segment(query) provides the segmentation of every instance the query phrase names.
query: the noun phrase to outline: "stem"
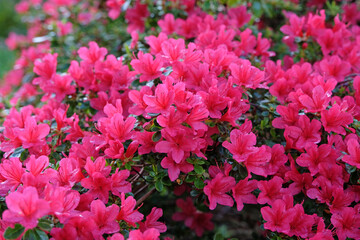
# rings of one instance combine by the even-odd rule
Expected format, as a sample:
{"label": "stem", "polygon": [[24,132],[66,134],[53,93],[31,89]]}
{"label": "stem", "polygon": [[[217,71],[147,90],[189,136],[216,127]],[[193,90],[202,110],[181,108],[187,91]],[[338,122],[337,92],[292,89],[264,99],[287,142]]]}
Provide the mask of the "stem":
{"label": "stem", "polygon": [[144,195],[137,201],[136,206],[138,206],[143,202],[155,191],[155,187],[153,188]]}

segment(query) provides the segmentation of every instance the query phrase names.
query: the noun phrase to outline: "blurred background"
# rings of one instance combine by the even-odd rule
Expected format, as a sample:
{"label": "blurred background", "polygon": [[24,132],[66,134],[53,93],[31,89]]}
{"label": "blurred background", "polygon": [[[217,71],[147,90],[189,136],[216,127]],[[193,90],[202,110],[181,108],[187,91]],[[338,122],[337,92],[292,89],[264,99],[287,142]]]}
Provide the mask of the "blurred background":
{"label": "blurred background", "polygon": [[15,53],[9,50],[6,46],[4,42],[10,32],[25,33],[25,26],[22,25],[20,20],[21,20],[19,15],[15,13],[14,9],[14,5],[19,1],[17,0],[0,0],[0,79],[2,79],[3,75],[12,68],[13,64],[15,60]]}

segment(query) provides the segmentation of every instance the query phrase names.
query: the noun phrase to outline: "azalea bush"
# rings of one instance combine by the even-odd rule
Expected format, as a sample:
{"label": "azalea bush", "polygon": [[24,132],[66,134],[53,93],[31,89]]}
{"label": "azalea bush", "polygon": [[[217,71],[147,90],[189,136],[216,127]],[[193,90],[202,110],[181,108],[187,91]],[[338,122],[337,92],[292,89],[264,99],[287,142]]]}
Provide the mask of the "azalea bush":
{"label": "azalea bush", "polygon": [[360,26],[360,7],[356,2],[313,0],[309,1],[173,0],[22,0],[14,7],[28,27],[26,36],[11,32],[6,41],[7,46],[18,54],[13,69],[4,76],[1,87],[0,178],[1,212],[0,227],[1,239],[106,239],[110,240],[173,239],[360,239]]}

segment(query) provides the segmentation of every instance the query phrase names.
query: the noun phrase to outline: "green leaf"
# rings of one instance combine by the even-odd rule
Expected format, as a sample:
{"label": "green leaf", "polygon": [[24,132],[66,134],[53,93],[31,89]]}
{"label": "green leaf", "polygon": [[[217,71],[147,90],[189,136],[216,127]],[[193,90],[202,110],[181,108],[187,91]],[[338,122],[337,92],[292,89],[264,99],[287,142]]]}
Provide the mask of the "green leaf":
{"label": "green leaf", "polygon": [[19,237],[24,231],[25,229],[22,225],[18,224],[15,224],[14,228],[12,228],[8,227],[5,231],[4,236],[5,239],[15,239]]}
{"label": "green leaf", "polygon": [[27,231],[26,232],[22,238],[24,240],[38,240],[37,235],[33,229],[30,229]]}
{"label": "green leaf", "polygon": [[125,169],[130,170],[131,170],[131,163],[129,162],[128,161],[125,165]]}
{"label": "green leaf", "polygon": [[261,8],[261,3],[257,1],[255,1],[252,5],[252,11],[253,13],[256,17],[260,17],[262,15],[263,11],[262,6]]}
{"label": "green leaf", "polygon": [[47,234],[43,231],[39,229],[37,229],[36,227],[35,232],[37,236],[37,239],[42,240],[49,240],[49,238]]}
{"label": "green leaf", "polygon": [[155,132],[152,137],[152,140],[153,142],[157,142],[161,139],[161,135],[162,136],[160,131],[156,132]]}
{"label": "green leaf", "polygon": [[203,189],[205,185],[203,179],[201,178],[196,178],[194,182],[195,187],[199,189]]}
{"label": "green leaf", "polygon": [[198,174],[202,174],[206,171],[199,165],[194,165],[194,171]]}
{"label": "green leaf", "polygon": [[350,165],[346,163],[345,162],[345,167],[346,171],[350,174],[356,171],[358,169],[354,166]]}
{"label": "green leaf", "polygon": [[225,239],[221,233],[216,233],[213,238],[213,240],[224,240]]}
{"label": "green leaf", "polygon": [[155,187],[157,191],[162,192],[163,188],[163,184],[162,181],[158,181],[155,183]]}
{"label": "green leaf", "polygon": [[50,231],[51,231],[53,223],[48,219],[40,219],[38,225],[38,227],[44,230],[49,232]]}
{"label": "green leaf", "polygon": [[14,152],[10,157],[14,157],[19,158],[20,157],[22,153],[25,149],[21,147],[17,147],[19,148],[16,148]]}
{"label": "green leaf", "polygon": [[29,154],[29,153],[28,149],[26,149],[21,153],[20,158],[21,162],[22,161],[26,160]]}
{"label": "green leaf", "polygon": [[22,239],[25,240],[49,240],[49,238],[47,234],[43,231],[39,229],[35,228],[36,229],[29,229],[24,235]]}
{"label": "green leaf", "polygon": [[160,129],[162,128],[154,125],[152,127],[151,125],[150,131],[155,132],[162,130]]}

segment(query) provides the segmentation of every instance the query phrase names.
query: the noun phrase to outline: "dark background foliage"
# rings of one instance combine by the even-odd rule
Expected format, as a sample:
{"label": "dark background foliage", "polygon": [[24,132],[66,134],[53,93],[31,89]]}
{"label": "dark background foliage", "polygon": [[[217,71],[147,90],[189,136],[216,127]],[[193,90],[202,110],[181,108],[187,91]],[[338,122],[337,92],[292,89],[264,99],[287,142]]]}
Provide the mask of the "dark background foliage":
{"label": "dark background foliage", "polygon": [[16,14],[14,10],[14,6],[19,0],[0,0],[0,80],[5,73],[12,68],[13,64],[15,60],[15,54],[11,51],[8,50],[4,42],[9,33],[10,32],[25,33],[25,26],[21,23],[19,14]]}

